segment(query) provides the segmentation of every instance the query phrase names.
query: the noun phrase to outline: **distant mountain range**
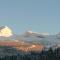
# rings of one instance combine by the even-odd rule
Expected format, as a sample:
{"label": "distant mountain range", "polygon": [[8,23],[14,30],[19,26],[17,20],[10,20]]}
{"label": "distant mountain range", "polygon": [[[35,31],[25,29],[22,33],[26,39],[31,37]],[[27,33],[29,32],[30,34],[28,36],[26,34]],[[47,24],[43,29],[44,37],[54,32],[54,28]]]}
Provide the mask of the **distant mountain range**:
{"label": "distant mountain range", "polygon": [[[13,31],[9,27],[6,26],[2,26],[0,27],[0,45],[7,45],[10,46],[11,45],[11,46],[20,46],[16,48],[24,50],[25,49],[25,50],[31,50],[32,49],[32,50],[35,50],[36,47],[40,49],[42,48],[43,49],[44,48],[45,49],[45,48],[50,48],[50,47],[53,47],[56,48],[56,47],[60,47],[60,33],[57,33],[58,34],[51,35],[47,33],[37,33],[37,32],[28,31],[20,35],[14,34]],[[24,47],[25,47],[25,48]],[[23,48],[24,48],[24,49]],[[37,50],[38,50],[38,49]]]}

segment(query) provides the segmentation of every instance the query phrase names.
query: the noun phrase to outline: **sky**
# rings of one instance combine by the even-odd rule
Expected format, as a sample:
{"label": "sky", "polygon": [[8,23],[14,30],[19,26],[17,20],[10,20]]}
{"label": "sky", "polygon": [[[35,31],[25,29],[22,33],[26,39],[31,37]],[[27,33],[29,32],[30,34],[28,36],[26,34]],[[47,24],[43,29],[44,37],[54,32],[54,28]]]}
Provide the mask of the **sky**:
{"label": "sky", "polygon": [[60,32],[60,0],[0,0],[0,26],[7,26],[11,28],[15,33],[20,34],[24,32],[29,30],[37,32],[42,32],[40,33],[45,32],[52,34],[50,33],[53,33]]}

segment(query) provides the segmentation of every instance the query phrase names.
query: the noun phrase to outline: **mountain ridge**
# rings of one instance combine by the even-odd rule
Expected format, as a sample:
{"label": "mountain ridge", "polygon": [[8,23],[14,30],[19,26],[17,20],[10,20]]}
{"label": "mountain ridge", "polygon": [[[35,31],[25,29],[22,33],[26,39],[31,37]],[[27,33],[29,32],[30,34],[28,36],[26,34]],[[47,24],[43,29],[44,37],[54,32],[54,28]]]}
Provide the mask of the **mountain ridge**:
{"label": "mountain ridge", "polygon": [[[2,46],[4,44],[9,46],[11,44],[13,46],[22,46],[17,48],[22,49],[23,49],[24,45],[27,50],[28,48],[31,49],[30,45],[31,46],[35,49],[37,46],[41,46],[39,48],[43,46],[48,48],[53,47],[55,48],[57,45],[59,48],[60,44],[60,33],[52,35],[45,33],[40,33],[29,31],[26,32],[20,35],[14,34],[13,33],[13,32],[10,28],[6,26],[2,26],[1,28],[0,26],[0,44],[2,41]],[[7,43],[6,44],[6,42],[7,42]],[[35,46],[36,46],[36,47],[35,48]]]}

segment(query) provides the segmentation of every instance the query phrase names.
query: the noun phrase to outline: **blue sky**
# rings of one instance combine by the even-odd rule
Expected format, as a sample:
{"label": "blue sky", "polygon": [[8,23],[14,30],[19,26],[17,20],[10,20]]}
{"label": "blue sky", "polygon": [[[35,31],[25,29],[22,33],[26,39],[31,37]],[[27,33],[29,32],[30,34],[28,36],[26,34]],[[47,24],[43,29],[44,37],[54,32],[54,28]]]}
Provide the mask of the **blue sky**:
{"label": "blue sky", "polygon": [[0,0],[0,26],[6,25],[13,29],[14,32],[18,34],[19,34],[25,31],[30,30],[38,32],[48,32],[49,33],[60,32],[60,0]]}

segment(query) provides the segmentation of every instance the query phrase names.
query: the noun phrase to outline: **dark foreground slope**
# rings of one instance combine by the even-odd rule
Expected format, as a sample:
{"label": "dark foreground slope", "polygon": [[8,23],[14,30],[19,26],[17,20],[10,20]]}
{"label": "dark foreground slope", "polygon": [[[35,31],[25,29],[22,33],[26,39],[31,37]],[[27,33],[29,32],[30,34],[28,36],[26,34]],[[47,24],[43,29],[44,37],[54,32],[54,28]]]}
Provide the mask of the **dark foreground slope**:
{"label": "dark foreground slope", "polygon": [[12,47],[4,46],[0,46],[0,60],[60,60],[60,48],[58,48],[54,50],[53,51],[51,47],[50,49],[46,51],[47,50],[40,52],[36,52],[32,51],[30,52],[26,52],[18,51],[16,48]]}

